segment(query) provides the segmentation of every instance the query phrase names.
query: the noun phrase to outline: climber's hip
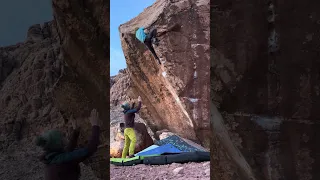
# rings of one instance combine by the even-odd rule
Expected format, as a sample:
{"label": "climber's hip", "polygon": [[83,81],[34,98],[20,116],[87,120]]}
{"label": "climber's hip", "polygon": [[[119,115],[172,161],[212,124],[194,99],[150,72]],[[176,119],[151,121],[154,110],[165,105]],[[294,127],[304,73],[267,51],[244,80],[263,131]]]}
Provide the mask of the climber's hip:
{"label": "climber's hip", "polygon": [[153,38],[156,38],[157,34],[157,29],[156,28],[152,28],[148,34],[147,35],[145,41],[150,41],[151,42]]}
{"label": "climber's hip", "polygon": [[132,142],[133,139],[135,141],[136,140],[136,136],[135,132],[133,128],[125,128],[124,132],[124,136],[129,138]]}

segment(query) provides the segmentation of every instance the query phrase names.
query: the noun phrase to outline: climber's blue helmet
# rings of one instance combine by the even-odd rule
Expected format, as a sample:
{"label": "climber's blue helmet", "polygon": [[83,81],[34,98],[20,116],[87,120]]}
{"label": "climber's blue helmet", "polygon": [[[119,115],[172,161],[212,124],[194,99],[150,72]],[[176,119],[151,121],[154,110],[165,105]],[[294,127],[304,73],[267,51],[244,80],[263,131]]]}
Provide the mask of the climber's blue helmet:
{"label": "climber's blue helmet", "polygon": [[123,102],[125,103],[122,103],[121,107],[125,110],[129,110],[130,108],[130,106],[128,102]]}

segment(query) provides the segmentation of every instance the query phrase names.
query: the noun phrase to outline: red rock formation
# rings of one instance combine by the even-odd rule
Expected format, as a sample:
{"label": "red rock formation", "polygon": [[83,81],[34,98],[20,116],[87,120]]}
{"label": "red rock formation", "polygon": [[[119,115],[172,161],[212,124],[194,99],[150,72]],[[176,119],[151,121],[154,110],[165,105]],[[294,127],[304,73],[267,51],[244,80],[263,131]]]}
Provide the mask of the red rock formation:
{"label": "red rock formation", "polygon": [[[42,166],[37,157],[41,151],[32,144],[35,136],[48,129],[57,128],[67,132],[69,124],[68,119],[72,115],[83,120],[79,122],[81,127],[80,146],[85,144],[90,134],[90,122],[86,119],[93,108],[98,109],[102,120],[101,146],[93,158],[85,163],[92,167],[98,177],[104,179],[109,179],[109,174],[106,170],[109,165],[108,158],[109,130],[109,95],[108,91],[109,79],[109,21],[108,17],[109,7],[109,1],[100,0],[96,1],[72,1],[68,0],[58,1],[53,0],[54,16],[54,21],[40,25],[35,25],[30,28],[25,42],[12,46],[0,48],[0,124],[0,148],[3,153],[0,157],[0,179],[42,179],[43,175]],[[83,178],[88,179],[84,173]]]}
{"label": "red rock formation", "polygon": [[319,168],[319,137],[320,125],[318,120],[320,116],[319,105],[320,101],[319,94],[319,82],[320,64],[317,50],[320,44],[318,36],[319,23],[318,2],[314,1],[307,3],[300,1],[247,1],[215,0],[212,4],[212,56],[211,72],[212,84],[212,100],[217,109],[212,106],[213,141],[211,141],[212,165],[211,174],[213,179],[227,180],[232,179],[247,179],[251,178],[259,180],[302,179],[320,179]]}
{"label": "red rock formation", "polygon": [[[62,54],[64,61],[68,66],[65,70],[64,76],[61,77],[54,90],[53,95],[56,107],[63,111],[63,116],[68,117],[72,113],[76,117],[88,116],[91,109],[96,108],[99,112],[102,122],[101,127],[102,131],[101,140],[102,144],[90,163],[91,166],[98,178],[109,179],[109,175],[107,171],[109,165],[108,160],[109,138],[109,122],[105,120],[109,119],[109,100],[110,96],[108,92],[109,80],[109,21],[109,1],[105,0],[91,1],[73,1],[69,0],[59,1],[53,0],[54,17],[59,37],[59,41],[61,45]],[[83,123],[84,132],[89,132],[90,126]]]}
{"label": "red rock formation", "polygon": [[[210,129],[209,122],[209,83],[210,79],[209,68],[209,0],[202,0],[198,1],[192,0],[173,1],[159,0],[145,10],[139,16],[120,26],[120,32],[122,47],[126,58],[128,69],[132,83],[132,89],[135,98],[140,95],[146,108],[140,114],[154,132],[163,129],[167,129],[184,137],[198,142],[199,140],[204,145],[208,146]],[[181,28],[177,31],[170,31],[159,37],[160,41],[160,45],[155,49],[160,58],[166,61],[164,65],[164,72],[161,71],[156,61],[144,44],[140,42],[135,38],[134,29],[141,26],[148,28],[152,26],[156,27],[160,33],[177,23]]]}
{"label": "red rock formation", "polygon": [[129,93],[130,95],[130,86],[131,84],[130,77],[126,70],[122,70],[121,72],[112,78],[113,84],[111,88],[110,89],[110,106],[119,106],[120,108],[121,103],[125,101],[130,101],[130,99],[128,96]]}

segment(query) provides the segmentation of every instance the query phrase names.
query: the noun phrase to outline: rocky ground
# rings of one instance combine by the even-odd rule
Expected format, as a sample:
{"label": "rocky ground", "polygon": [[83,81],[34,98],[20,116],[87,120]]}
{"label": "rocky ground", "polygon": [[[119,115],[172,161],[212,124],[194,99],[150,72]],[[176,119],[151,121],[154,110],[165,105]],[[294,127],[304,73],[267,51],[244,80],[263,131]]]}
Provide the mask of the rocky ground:
{"label": "rocky ground", "polygon": [[202,163],[195,163],[179,164],[175,163],[168,165],[152,166],[144,165],[128,166],[124,167],[112,165],[110,167],[110,180],[123,180],[127,179],[142,180],[173,180],[171,179],[178,180],[210,180],[210,162],[204,162]]}

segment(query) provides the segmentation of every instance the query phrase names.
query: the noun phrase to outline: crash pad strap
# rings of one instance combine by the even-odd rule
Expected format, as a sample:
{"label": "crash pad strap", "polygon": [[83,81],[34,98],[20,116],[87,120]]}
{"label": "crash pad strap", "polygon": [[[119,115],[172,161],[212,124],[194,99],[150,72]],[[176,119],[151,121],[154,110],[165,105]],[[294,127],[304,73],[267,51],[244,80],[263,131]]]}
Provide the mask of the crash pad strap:
{"label": "crash pad strap", "polygon": [[131,158],[111,158],[110,161],[113,162],[118,162],[119,163],[131,161],[136,160],[141,158],[138,156]]}
{"label": "crash pad strap", "polygon": [[119,166],[130,166],[138,164],[142,164],[143,163],[143,159],[147,157],[156,156],[161,156],[159,155],[149,155],[145,156],[138,156],[131,158],[110,158],[111,165],[112,164]]}
{"label": "crash pad strap", "polygon": [[165,155],[154,157],[148,157],[144,158],[143,163],[147,165],[161,165],[175,163],[180,163],[197,162],[210,161],[210,153],[208,152],[186,152],[188,153],[183,153],[172,155]]}

